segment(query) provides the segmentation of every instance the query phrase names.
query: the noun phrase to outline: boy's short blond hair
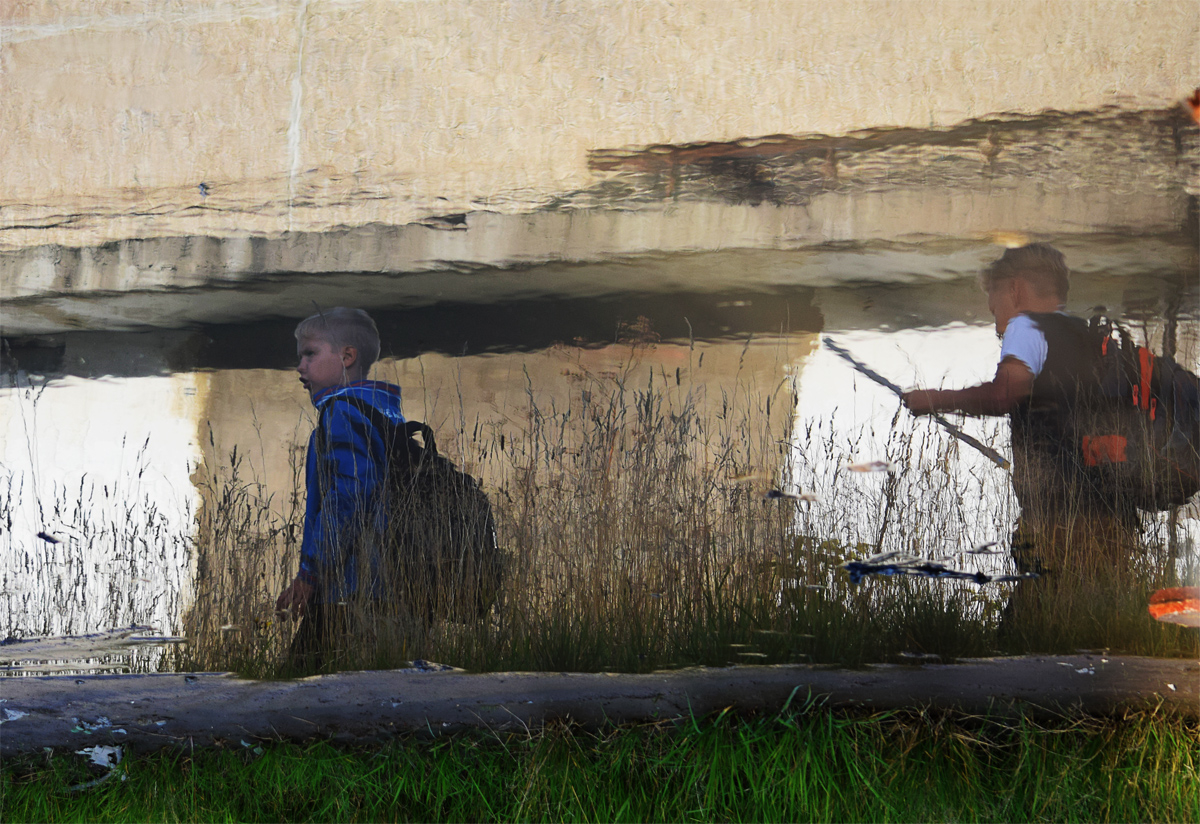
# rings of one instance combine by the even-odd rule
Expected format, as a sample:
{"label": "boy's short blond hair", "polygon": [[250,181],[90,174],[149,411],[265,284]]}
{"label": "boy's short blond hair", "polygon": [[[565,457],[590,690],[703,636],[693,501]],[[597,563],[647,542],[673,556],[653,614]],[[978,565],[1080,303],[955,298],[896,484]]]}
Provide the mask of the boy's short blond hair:
{"label": "boy's short blond hair", "polygon": [[305,319],[298,324],[295,330],[295,339],[318,338],[336,347],[349,346],[354,347],[358,354],[357,365],[364,377],[378,359],[380,351],[380,339],[376,324],[366,312],[358,308],[336,307],[319,312]]}
{"label": "boy's short blond hair", "polygon": [[1002,256],[991,264],[980,273],[979,282],[984,291],[989,291],[998,282],[1020,278],[1029,283],[1040,296],[1054,295],[1065,301],[1069,290],[1069,269],[1061,252],[1047,243],[1034,243],[1020,247],[1007,249]]}

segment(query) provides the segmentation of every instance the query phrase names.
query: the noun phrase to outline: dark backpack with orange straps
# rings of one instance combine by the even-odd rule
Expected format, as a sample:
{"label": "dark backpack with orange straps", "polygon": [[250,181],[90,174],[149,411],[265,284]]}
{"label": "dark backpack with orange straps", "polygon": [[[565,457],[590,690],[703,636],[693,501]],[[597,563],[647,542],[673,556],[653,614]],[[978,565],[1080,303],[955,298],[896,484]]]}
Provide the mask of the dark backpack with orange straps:
{"label": "dark backpack with orange straps", "polygon": [[1081,426],[1081,445],[1084,466],[1102,476],[1106,487],[1129,496],[1140,510],[1159,511],[1184,504],[1200,490],[1200,377],[1168,357],[1157,355],[1146,346],[1136,345],[1127,330],[1100,314],[1088,322],[1099,348],[1098,365],[1099,397],[1091,414]]}

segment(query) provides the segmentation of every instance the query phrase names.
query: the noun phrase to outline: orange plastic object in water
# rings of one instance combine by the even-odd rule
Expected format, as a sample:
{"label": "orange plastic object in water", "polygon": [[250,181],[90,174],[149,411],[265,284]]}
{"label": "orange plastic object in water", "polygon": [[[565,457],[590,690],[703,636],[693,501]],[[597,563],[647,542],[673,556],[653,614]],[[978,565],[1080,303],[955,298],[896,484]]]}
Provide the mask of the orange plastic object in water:
{"label": "orange plastic object in water", "polygon": [[1159,590],[1150,597],[1149,612],[1155,620],[1200,628],[1200,587],[1180,587]]}

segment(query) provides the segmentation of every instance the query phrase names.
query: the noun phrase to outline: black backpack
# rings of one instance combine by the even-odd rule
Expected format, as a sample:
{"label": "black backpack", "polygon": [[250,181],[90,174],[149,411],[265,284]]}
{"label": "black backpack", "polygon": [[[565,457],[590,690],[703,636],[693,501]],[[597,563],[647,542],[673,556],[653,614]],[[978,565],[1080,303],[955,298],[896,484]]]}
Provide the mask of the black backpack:
{"label": "black backpack", "polygon": [[1103,479],[1106,487],[1131,497],[1138,508],[1148,511],[1159,511],[1184,504],[1200,490],[1200,378],[1170,358],[1154,354],[1148,347],[1135,345],[1128,331],[1100,314],[1091,319],[1088,326],[1096,336],[1099,394],[1092,413],[1080,429],[1083,465]]}
{"label": "black backpack", "polygon": [[[381,435],[388,448],[388,528],[383,540],[388,549],[387,564],[381,575],[385,580],[384,592],[409,614],[429,622],[439,618],[461,621],[479,620],[489,612],[499,592],[502,575],[502,561],[490,502],[477,481],[438,453],[432,428],[421,422],[411,421],[396,425],[374,406],[359,398],[340,398],[357,408]],[[423,444],[414,439],[420,433]]]}

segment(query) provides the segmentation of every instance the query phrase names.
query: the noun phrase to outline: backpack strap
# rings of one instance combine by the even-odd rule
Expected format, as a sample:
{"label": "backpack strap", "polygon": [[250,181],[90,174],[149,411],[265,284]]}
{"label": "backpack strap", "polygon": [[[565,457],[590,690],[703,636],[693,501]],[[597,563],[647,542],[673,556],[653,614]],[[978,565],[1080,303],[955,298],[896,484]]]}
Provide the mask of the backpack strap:
{"label": "backpack strap", "polygon": [[[349,419],[348,424],[355,433],[369,443],[371,439],[370,429],[374,428],[378,430],[384,441],[386,449],[389,442],[387,436],[388,429],[380,429],[368,415],[368,421],[366,422]],[[331,400],[320,409],[317,428],[318,432],[327,433],[327,420],[330,407],[334,401]],[[318,449],[324,449],[325,437],[318,437]],[[352,401],[348,398],[340,398],[336,400]],[[352,404],[357,408],[361,408],[356,404]]]}
{"label": "backpack strap", "polygon": [[[434,459],[439,457],[433,432],[427,424],[417,421],[406,421],[401,424],[394,423],[377,407],[360,398],[354,397],[344,397],[340,399],[350,404],[361,412],[385,439],[385,443],[391,444],[397,436],[402,438],[412,463],[417,464],[422,460]],[[418,433],[422,436],[424,447],[420,446],[413,440],[413,436]]]}

